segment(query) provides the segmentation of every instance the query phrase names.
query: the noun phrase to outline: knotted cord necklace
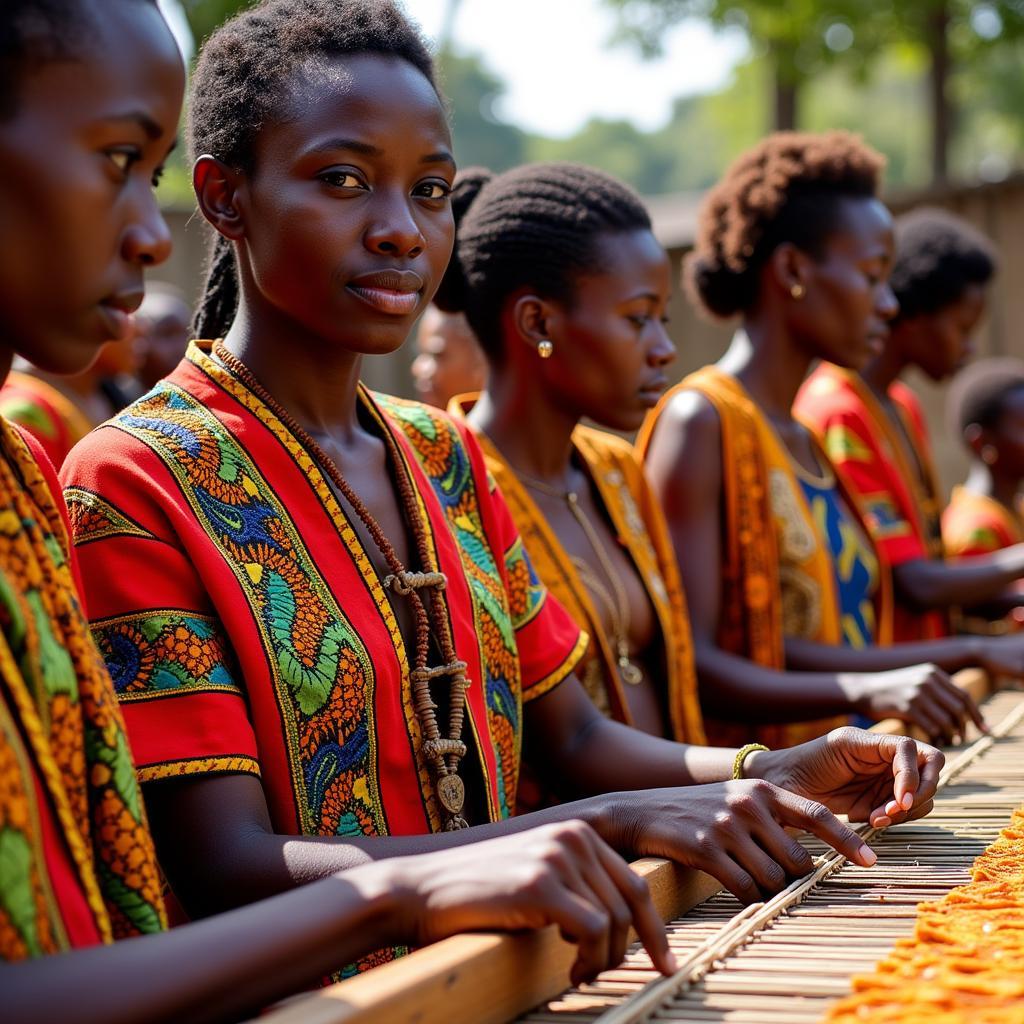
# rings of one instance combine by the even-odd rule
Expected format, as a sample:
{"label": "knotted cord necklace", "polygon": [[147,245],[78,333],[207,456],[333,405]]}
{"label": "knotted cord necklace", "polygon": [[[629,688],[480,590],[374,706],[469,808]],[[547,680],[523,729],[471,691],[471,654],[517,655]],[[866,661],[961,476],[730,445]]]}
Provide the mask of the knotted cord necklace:
{"label": "knotted cord necklace", "polygon": [[[302,445],[361,520],[390,570],[382,584],[396,594],[408,598],[415,617],[415,667],[410,671],[414,708],[424,736],[423,753],[436,774],[437,797],[448,816],[444,828],[449,831],[469,827],[462,814],[466,788],[456,771],[468,748],[461,738],[464,719],[467,663],[458,659],[441,594],[448,581],[443,573],[430,571],[430,545],[410,476],[405,470],[397,444],[385,425],[381,434],[394,475],[401,510],[414,535],[417,557],[427,572],[410,572],[402,563],[374,517],[318,443],[266,389],[250,370],[218,340],[212,349],[216,358],[264,403]],[[430,688],[431,681],[447,676],[450,682],[447,736],[441,736]],[[432,626],[444,663],[435,667],[427,666]],[[426,589],[432,591],[428,609],[418,591]]]}

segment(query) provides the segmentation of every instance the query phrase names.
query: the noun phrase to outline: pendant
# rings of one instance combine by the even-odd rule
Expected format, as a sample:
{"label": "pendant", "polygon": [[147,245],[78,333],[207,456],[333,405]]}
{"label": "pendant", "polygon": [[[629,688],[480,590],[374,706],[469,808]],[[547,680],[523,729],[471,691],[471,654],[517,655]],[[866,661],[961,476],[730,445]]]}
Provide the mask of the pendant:
{"label": "pendant", "polygon": [[442,805],[449,814],[459,815],[463,807],[465,795],[465,790],[463,782],[457,774],[447,774],[439,778],[437,786],[437,795]]}
{"label": "pendant", "polygon": [[633,686],[639,685],[643,682],[644,676],[642,670],[632,662],[621,646],[618,658],[618,666],[621,678],[627,684]]}

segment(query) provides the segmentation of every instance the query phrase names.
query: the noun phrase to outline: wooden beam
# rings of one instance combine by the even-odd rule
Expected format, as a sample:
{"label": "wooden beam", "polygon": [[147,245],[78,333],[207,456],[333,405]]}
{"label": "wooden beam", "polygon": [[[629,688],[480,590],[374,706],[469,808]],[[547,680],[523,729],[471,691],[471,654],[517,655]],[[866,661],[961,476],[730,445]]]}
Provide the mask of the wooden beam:
{"label": "wooden beam", "polygon": [[[258,1018],[258,1024],[417,1024],[503,1024],[570,987],[569,970],[575,958],[575,947],[562,939],[554,926],[541,931],[516,934],[472,934],[455,936],[344,982],[290,999]],[[632,868],[648,881],[655,904],[665,920],[674,919],[722,889],[711,876],[660,859],[646,858],[633,863]]]}

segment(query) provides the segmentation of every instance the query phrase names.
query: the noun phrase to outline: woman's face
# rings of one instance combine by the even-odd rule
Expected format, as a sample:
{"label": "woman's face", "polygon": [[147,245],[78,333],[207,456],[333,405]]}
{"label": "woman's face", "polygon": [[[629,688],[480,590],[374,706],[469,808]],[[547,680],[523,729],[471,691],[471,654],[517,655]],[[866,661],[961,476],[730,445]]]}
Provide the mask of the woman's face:
{"label": "woman's face", "polygon": [[1024,480],[1024,386],[1015,388],[1002,402],[1002,408],[996,429],[983,431],[982,443],[991,443],[997,452],[997,461],[993,469],[1006,477]]}
{"label": "woman's face", "polygon": [[907,362],[918,367],[934,381],[942,381],[952,376],[966,364],[973,354],[973,334],[985,311],[987,291],[984,285],[972,284],[967,286],[959,297],[934,312],[922,314],[899,322],[893,329],[893,343],[898,344]]}
{"label": "woman's face", "polygon": [[50,372],[77,373],[90,365],[105,342],[129,337],[132,312],[143,299],[143,269],[162,262],[170,251],[170,236],[151,187],[174,142],[184,86],[184,68],[174,39],[154,5],[105,0],[75,59],[48,62],[26,73],[18,85],[16,113],[0,124],[0,219],[5,241],[0,253],[0,310],[6,343],[31,362]]}
{"label": "woman's face", "polygon": [[850,198],[842,201],[838,227],[826,241],[821,258],[811,262],[804,296],[793,300],[792,311],[795,330],[815,358],[822,358],[843,367],[858,370],[882,351],[889,332],[888,323],[897,312],[898,306],[888,282],[894,251],[894,240],[891,214],[879,200],[868,198]]}
{"label": "woman's face", "polygon": [[638,429],[669,383],[664,370],[676,355],[674,346],[666,331],[666,312],[671,290],[670,264],[667,255],[648,229],[611,234],[595,240],[597,263],[603,270],[582,276],[575,284],[571,304],[557,304],[546,326],[554,348],[552,357],[539,364],[543,383],[557,405],[612,429],[629,432]]}
{"label": "woman's face", "polygon": [[273,314],[297,325],[302,333],[324,339],[330,345],[361,354],[388,353],[399,347],[437,288],[453,248],[454,225],[448,197],[455,171],[447,119],[437,94],[423,74],[403,59],[364,54],[326,62],[318,61],[295,73],[281,117],[261,131],[256,141],[254,170],[243,178],[234,198],[245,234],[240,252],[256,291],[257,315]]}

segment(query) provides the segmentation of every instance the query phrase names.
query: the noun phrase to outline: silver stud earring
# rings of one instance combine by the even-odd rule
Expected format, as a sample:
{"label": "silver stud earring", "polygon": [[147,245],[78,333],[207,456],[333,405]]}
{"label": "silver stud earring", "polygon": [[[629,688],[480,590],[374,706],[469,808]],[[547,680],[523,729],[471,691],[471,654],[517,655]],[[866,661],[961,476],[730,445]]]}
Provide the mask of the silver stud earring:
{"label": "silver stud earring", "polygon": [[542,339],[537,344],[537,353],[541,359],[547,359],[552,356],[554,349],[553,343],[547,339]]}

